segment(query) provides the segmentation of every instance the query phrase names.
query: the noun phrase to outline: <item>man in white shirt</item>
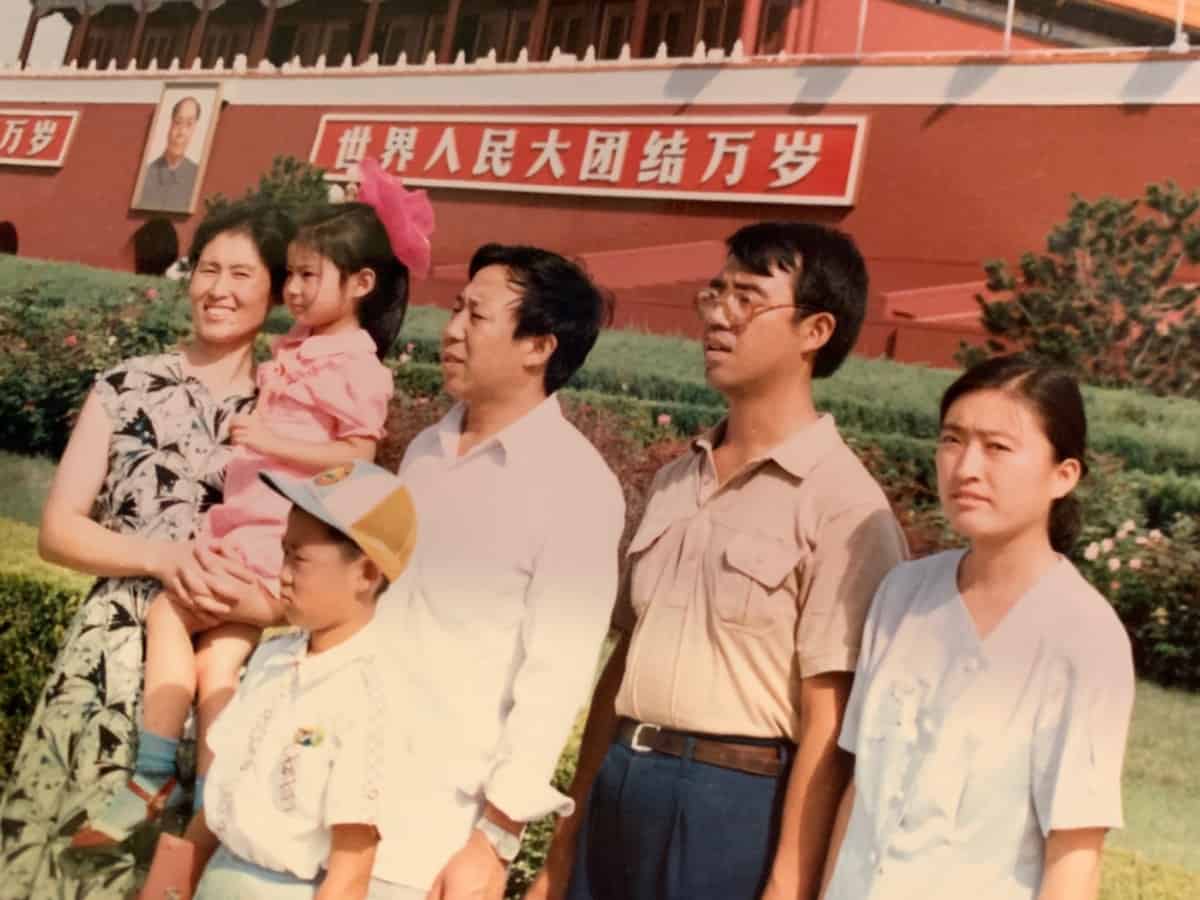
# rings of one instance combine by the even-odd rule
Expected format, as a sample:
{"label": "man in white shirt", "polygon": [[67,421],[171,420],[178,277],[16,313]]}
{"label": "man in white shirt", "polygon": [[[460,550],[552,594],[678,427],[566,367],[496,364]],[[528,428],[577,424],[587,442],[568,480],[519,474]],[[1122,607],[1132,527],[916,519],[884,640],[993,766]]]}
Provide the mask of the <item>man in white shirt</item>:
{"label": "man in white shirt", "polygon": [[421,433],[408,448],[399,471],[413,497],[421,527],[412,564],[382,600],[380,611],[394,649],[397,693],[404,698],[395,729],[402,754],[390,768],[383,806],[388,811],[376,865],[373,897],[500,900],[524,824],[551,813],[570,814],[574,803],[550,785],[557,759],[590,689],[615,599],[619,541],[624,523],[624,501],[619,482],[593,446],[563,417],[556,392],[586,360],[609,310],[603,296],[576,265],[543,249],[490,245],[478,249],[441,341],[445,390],[459,402],[441,422]]}

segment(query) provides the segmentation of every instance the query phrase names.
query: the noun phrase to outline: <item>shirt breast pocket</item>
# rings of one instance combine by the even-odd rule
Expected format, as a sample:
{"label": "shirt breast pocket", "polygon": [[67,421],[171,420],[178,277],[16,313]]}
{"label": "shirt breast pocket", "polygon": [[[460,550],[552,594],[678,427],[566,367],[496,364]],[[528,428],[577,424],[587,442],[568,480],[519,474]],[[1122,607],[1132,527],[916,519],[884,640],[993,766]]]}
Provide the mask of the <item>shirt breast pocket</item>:
{"label": "shirt breast pocket", "polygon": [[[666,606],[681,605],[677,600],[676,593],[670,590],[669,567],[648,559],[644,565],[640,564],[660,542],[663,536],[672,524],[672,519],[665,518],[644,519],[633,536],[621,565],[629,567],[630,604],[639,619],[648,607],[652,598]],[[661,583],[666,577],[666,585]]]}
{"label": "shirt breast pocket", "polygon": [[716,614],[724,625],[751,632],[768,631],[782,622],[795,619],[798,585],[796,570],[806,555],[804,548],[761,535],[738,534],[725,547],[717,567],[712,592]]}

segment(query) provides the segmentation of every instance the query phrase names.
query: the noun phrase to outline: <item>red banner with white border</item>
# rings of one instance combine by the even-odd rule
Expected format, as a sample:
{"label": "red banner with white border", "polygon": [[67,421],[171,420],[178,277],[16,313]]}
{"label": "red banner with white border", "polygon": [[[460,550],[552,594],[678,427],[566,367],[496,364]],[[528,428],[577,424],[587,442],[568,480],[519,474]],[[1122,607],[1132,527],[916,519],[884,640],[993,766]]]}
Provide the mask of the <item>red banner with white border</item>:
{"label": "red banner with white border", "polygon": [[59,167],[63,166],[79,117],[79,111],[74,111],[0,108],[0,165]]}
{"label": "red banner with white border", "polygon": [[309,159],[326,171],[329,180],[352,180],[355,164],[367,158],[378,159],[388,173],[402,177],[406,185],[588,196],[641,197],[711,201],[846,206],[854,204],[866,135],[865,116],[798,117],[630,116],[605,117],[402,115],[358,115],[324,114]]}

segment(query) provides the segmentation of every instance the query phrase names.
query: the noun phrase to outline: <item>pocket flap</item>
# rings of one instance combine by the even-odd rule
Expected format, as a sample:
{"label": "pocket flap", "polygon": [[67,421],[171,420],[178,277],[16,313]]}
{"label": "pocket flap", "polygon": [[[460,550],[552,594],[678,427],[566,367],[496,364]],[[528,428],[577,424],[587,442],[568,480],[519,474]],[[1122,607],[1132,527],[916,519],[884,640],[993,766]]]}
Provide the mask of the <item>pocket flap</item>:
{"label": "pocket flap", "polygon": [[626,555],[632,555],[648,549],[672,525],[672,520],[665,517],[659,517],[654,519],[643,518],[626,551]]}
{"label": "pocket flap", "polygon": [[724,554],[726,563],[732,568],[743,573],[770,590],[778,588],[790,572],[796,567],[803,555],[803,549],[761,536],[739,535],[726,546]]}

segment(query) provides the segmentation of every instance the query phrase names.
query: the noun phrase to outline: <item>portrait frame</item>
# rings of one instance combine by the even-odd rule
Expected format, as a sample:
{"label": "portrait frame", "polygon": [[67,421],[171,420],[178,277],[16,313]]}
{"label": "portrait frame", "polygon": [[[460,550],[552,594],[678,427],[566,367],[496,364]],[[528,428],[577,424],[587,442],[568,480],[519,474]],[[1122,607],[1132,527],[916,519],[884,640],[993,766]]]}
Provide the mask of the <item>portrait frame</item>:
{"label": "portrait frame", "polygon": [[[131,210],[189,216],[195,212],[205,174],[222,106],[222,84],[218,82],[178,82],[166,81],[145,141],[130,205]],[[164,182],[158,172],[166,173],[168,143],[174,107],[186,98],[194,99],[199,108],[199,114],[179,163],[184,169],[184,177],[190,174],[192,183],[189,191],[175,182]]]}

